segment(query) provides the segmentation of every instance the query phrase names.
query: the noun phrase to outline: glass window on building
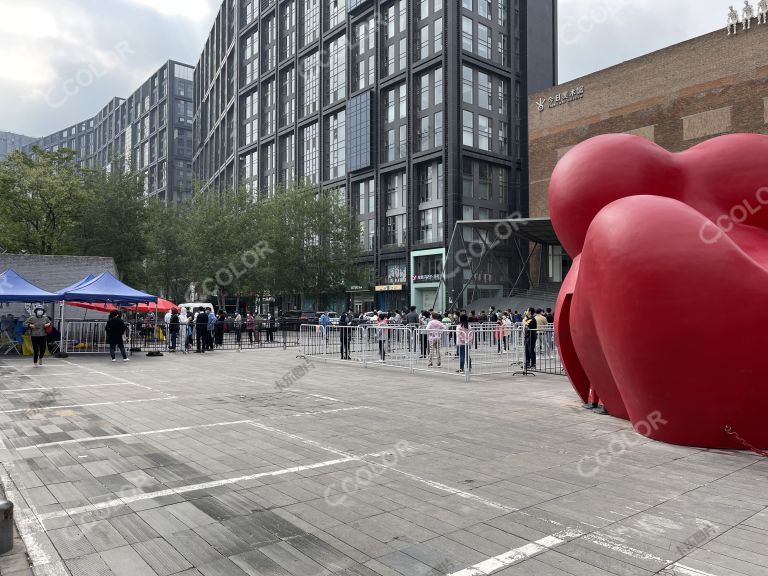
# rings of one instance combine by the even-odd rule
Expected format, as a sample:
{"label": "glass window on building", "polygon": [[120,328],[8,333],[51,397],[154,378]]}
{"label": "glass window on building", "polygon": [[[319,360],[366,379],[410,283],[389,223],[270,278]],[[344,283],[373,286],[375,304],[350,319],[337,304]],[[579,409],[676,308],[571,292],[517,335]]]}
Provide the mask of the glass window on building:
{"label": "glass window on building", "polygon": [[470,111],[465,110],[462,112],[463,128],[463,146],[475,146],[474,136],[475,138],[474,125],[474,114]]}
{"label": "glass window on building", "polygon": [[313,123],[302,129],[302,138],[301,136],[302,148],[303,168],[302,175],[304,181],[315,185],[319,184],[319,144],[318,123]]}
{"label": "glass window on building", "polygon": [[315,42],[319,39],[320,29],[320,0],[302,0],[302,39],[302,46],[306,46]]}
{"label": "glass window on building", "polygon": [[346,146],[345,123],[345,111],[342,110],[327,117],[328,140],[327,143],[327,160],[328,178],[330,180],[342,177],[346,174]]}
{"label": "glass window on building", "polygon": [[295,0],[289,0],[281,4],[281,26],[280,57],[281,61],[293,56],[296,49],[296,5]]}
{"label": "glass window on building", "polygon": [[491,59],[492,43],[492,33],[490,28],[482,24],[478,24],[477,29],[478,36],[477,43],[477,55],[486,59]]}
{"label": "glass window on building", "polygon": [[478,148],[485,151],[491,151],[492,131],[492,122],[490,118],[482,115],[478,115]]}
{"label": "glass window on building", "polygon": [[346,35],[341,35],[329,43],[327,47],[328,55],[328,85],[327,92],[329,105],[342,100],[346,97]]}
{"label": "glass window on building", "polygon": [[462,66],[462,98],[464,103],[470,104],[474,103],[474,70],[468,66]]}
{"label": "glass window on building", "polygon": [[346,21],[346,0],[327,0],[328,28],[330,29]]}
{"label": "glass window on building", "polygon": [[474,24],[473,20],[470,17],[464,16],[462,18],[462,47],[464,51],[472,52],[474,47],[474,36],[473,32]]}
{"label": "glass window on building", "polygon": [[319,109],[319,81],[320,77],[319,56],[319,52],[315,52],[302,59],[300,66],[302,70],[303,85],[302,94],[302,117],[317,113]]}

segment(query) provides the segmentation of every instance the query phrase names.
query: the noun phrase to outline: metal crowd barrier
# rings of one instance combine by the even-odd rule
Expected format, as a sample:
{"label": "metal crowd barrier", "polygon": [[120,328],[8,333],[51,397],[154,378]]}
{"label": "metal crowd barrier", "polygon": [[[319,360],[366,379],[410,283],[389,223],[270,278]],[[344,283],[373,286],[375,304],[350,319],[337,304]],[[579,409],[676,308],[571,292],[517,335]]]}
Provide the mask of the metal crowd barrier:
{"label": "metal crowd barrier", "polygon": [[[70,354],[95,353],[108,353],[109,351],[105,329],[106,325],[106,321],[77,321],[67,320],[64,324],[61,351]],[[127,346],[131,339],[133,331],[129,323],[127,333],[124,339]]]}
{"label": "metal crowd barrier", "polygon": [[192,322],[185,324],[177,324],[178,330],[174,330],[174,326],[163,322],[139,321],[134,332],[135,336],[131,341],[131,348],[135,351],[162,353],[171,352],[206,352],[220,350],[244,350],[268,348],[284,348],[299,346],[299,332],[286,327],[270,326],[266,323],[256,324],[251,330],[245,322],[237,323],[229,319],[224,321],[219,321],[209,329],[208,325],[199,325]]}
{"label": "metal crowd barrier", "polygon": [[[415,371],[419,370],[468,376],[516,373],[543,373],[559,375],[565,374],[555,343],[553,326],[529,332],[521,325],[507,327],[489,324],[472,326],[470,342],[461,346],[457,345],[455,328],[431,334],[424,328],[389,325],[379,327],[374,325],[341,327],[333,326],[301,325],[299,343],[302,356],[330,361],[353,361],[364,365],[381,364]],[[464,371],[460,372],[462,352],[464,356]]]}

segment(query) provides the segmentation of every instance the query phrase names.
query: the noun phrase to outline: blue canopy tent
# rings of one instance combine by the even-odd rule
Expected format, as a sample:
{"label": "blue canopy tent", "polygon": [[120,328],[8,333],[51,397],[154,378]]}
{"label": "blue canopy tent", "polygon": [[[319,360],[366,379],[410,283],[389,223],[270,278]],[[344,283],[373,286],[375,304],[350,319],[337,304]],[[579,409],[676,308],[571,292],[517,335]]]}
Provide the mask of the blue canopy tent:
{"label": "blue canopy tent", "polygon": [[[58,296],[37,287],[26,280],[18,274],[10,267],[0,275],[0,302],[18,302],[35,303],[52,302],[57,300]],[[16,338],[9,334],[9,342],[0,346],[0,352],[7,354],[14,350],[18,355],[19,352],[16,346],[20,343]]]}
{"label": "blue canopy tent", "polygon": [[57,301],[59,296],[41,289],[35,286],[16,273],[11,267],[0,275],[0,302],[28,302],[32,303]]}
{"label": "blue canopy tent", "polygon": [[[65,302],[108,303],[118,306],[135,305],[143,303],[157,303],[158,297],[134,289],[120,281],[109,272],[105,272],[89,280],[87,278],[74,285],[61,290],[57,294],[56,298]],[[62,346],[64,337],[64,319],[62,310]]]}
{"label": "blue canopy tent", "polygon": [[90,281],[65,291],[62,294],[64,301],[95,302],[107,302],[116,305],[126,305],[150,302],[157,303],[158,297],[133,289],[120,281],[108,272],[104,272]]}
{"label": "blue canopy tent", "polygon": [[84,278],[77,282],[71,285],[61,289],[56,292],[57,295],[63,299],[63,297],[67,292],[71,291],[91,282],[95,277],[90,274]]}

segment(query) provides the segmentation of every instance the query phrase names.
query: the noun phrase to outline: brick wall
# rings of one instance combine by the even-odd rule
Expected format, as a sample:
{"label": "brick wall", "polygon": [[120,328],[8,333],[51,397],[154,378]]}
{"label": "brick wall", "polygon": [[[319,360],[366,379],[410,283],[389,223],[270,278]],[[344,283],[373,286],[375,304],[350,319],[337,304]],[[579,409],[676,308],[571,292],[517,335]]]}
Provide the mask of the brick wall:
{"label": "brick wall", "polygon": [[[558,160],[572,147],[582,141],[600,134],[626,132],[640,135],[671,151],[681,151],[719,134],[737,132],[768,133],[768,26],[758,26],[755,19],[751,30],[729,37],[723,29],[630,61],[533,95],[529,99],[530,149],[530,217],[548,217],[547,190],[550,176]],[[539,112],[536,101],[579,86],[584,86],[584,98]]]}

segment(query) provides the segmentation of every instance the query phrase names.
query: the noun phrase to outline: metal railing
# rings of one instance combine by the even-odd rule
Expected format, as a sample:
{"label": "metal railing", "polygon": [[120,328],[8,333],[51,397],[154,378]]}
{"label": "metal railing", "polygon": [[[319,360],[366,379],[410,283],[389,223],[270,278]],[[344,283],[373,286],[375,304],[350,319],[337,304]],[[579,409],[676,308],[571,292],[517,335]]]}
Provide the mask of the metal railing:
{"label": "metal railing", "polygon": [[472,326],[467,344],[458,345],[455,327],[438,332],[420,328],[398,325],[368,326],[333,326],[301,325],[299,343],[302,355],[329,361],[353,361],[364,365],[381,364],[415,371],[420,370],[469,376],[514,373],[542,373],[560,375],[565,374],[555,343],[553,326],[531,332],[521,325],[505,326],[488,324]]}
{"label": "metal railing", "polygon": [[288,327],[271,326],[267,323],[251,324],[227,319],[210,325],[191,322],[187,324],[169,324],[144,321],[136,325],[136,336],[131,342],[131,348],[138,351],[157,352],[206,352],[220,350],[243,350],[269,348],[284,348],[299,346],[299,332]]}

